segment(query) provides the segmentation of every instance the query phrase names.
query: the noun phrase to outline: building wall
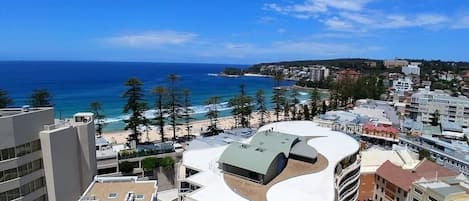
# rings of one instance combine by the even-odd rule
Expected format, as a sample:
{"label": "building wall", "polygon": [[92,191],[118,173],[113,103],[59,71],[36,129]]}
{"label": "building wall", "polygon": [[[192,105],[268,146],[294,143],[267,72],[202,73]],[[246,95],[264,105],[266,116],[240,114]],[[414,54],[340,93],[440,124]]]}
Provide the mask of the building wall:
{"label": "building wall", "polygon": [[81,180],[80,176],[81,172],[80,167],[80,160],[76,160],[78,155],[79,157],[78,142],[76,134],[76,129],[72,127],[68,127],[64,128],[58,129],[49,132],[45,131],[41,132],[41,144],[43,148],[45,173],[47,180],[48,195],[50,201],[73,200],[77,200],[81,194]]}
{"label": "building wall", "polygon": [[426,122],[431,122],[431,118],[433,113],[438,110],[440,117],[440,121],[443,120],[449,121],[456,122],[460,124],[465,127],[469,127],[469,99],[461,98],[457,100],[453,98],[430,95],[431,96],[425,97],[412,97],[411,101],[411,105],[414,109],[408,111],[412,113],[416,113],[417,119],[415,120]]}
{"label": "building wall", "polygon": [[[0,141],[0,155],[5,155],[5,153],[12,153],[5,156],[0,156],[0,170],[1,174],[0,196],[0,200],[11,200],[11,193],[19,193],[23,200],[34,200],[47,194],[44,186],[40,181],[44,180],[44,173],[42,161],[42,154],[39,139],[39,133],[45,124],[53,124],[53,108],[43,108],[39,110],[34,109],[27,112],[21,112],[20,109],[17,109],[18,114],[0,117],[0,133],[2,137]],[[29,188],[29,183],[39,181],[35,188]]]}
{"label": "building wall", "polygon": [[97,173],[97,167],[95,141],[95,129],[93,123],[88,123],[81,125],[77,126],[78,141],[80,164],[81,176],[82,180],[81,185],[81,189],[82,191],[86,189],[88,185],[92,182],[94,177]]}
{"label": "building wall", "polygon": [[375,182],[374,180],[375,186],[373,196],[373,200],[378,201],[405,201],[407,197],[408,193],[408,192],[402,189],[391,183],[382,177],[378,175],[375,176]]}

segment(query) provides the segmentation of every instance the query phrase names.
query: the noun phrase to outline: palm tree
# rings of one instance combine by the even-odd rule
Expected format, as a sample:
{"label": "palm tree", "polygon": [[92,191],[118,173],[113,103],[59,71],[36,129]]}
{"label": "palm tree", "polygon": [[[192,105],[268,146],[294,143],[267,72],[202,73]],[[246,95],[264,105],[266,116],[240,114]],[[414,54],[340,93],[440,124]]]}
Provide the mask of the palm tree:
{"label": "palm tree", "polygon": [[257,110],[260,115],[259,123],[260,125],[261,126],[265,124],[265,116],[267,113],[267,109],[265,101],[264,91],[260,89],[256,91],[256,108]]}
{"label": "palm tree", "polygon": [[[135,78],[130,78],[123,84],[129,88],[123,93],[121,97],[128,99],[123,109],[123,113],[127,114],[132,113],[128,120],[124,120],[126,125],[124,129],[127,130],[132,130],[132,133],[129,135],[128,140],[132,147],[140,143],[140,139],[141,133],[138,128],[143,125],[147,127],[149,122],[147,118],[143,115],[144,111],[148,108],[146,103],[142,100],[144,96],[142,88],[143,83],[139,80]],[[131,143],[135,142],[135,144]]]}
{"label": "palm tree", "polygon": [[104,121],[105,115],[101,114],[102,110],[101,103],[97,101],[93,101],[95,102],[91,102],[89,107],[90,107],[91,112],[94,113],[95,120],[97,128],[96,127],[96,132],[98,137],[101,137],[103,128],[104,126]]}
{"label": "palm tree", "polygon": [[176,138],[176,128],[178,119],[181,118],[180,112],[181,112],[180,108],[179,99],[179,95],[176,89],[176,83],[179,79],[178,75],[173,74],[169,74],[171,75],[168,75],[167,79],[169,82],[168,94],[169,96],[169,117],[173,132],[173,140],[177,139]]}
{"label": "palm tree", "polygon": [[165,142],[164,133],[165,119],[165,115],[167,112],[164,108],[167,92],[165,88],[161,86],[156,87],[152,89],[152,94],[156,96],[155,107],[156,109],[155,116],[153,124],[157,126],[159,129],[159,133],[161,137],[161,142]]}
{"label": "palm tree", "polygon": [[296,88],[292,88],[290,92],[290,106],[288,107],[291,107],[292,119],[295,120],[297,119],[297,106],[300,102],[299,98],[297,97],[301,94],[299,94],[299,90]]}
{"label": "palm tree", "polygon": [[33,107],[43,107],[52,106],[52,97],[50,93],[45,89],[35,89],[30,96],[29,100],[29,104]]}
{"label": "palm tree", "polygon": [[272,77],[274,81],[274,89],[272,98],[271,102],[275,105],[274,109],[276,117],[276,121],[279,121],[279,115],[282,110],[282,105],[284,104],[285,100],[284,93],[285,95],[284,89],[283,91],[280,87],[280,83],[282,79],[283,81],[283,74],[276,71],[275,72],[275,73],[273,77]]}
{"label": "palm tree", "polygon": [[0,89],[0,108],[4,108],[12,104],[13,104],[13,101],[10,97],[9,99],[8,93],[4,90]]}
{"label": "palm tree", "polygon": [[231,112],[235,118],[235,125],[238,125],[238,121],[242,127],[249,127],[250,123],[250,118],[252,111],[252,97],[245,95],[245,85],[241,83],[240,88],[240,94],[234,97],[229,100],[229,106],[233,108]]}
{"label": "palm tree", "polygon": [[218,106],[220,98],[219,96],[214,96],[210,97],[203,103],[207,106],[208,110],[208,111],[205,116],[210,119],[210,124],[209,129],[212,134],[217,131],[218,112],[219,114],[218,107]]}
{"label": "palm tree", "polygon": [[310,115],[314,118],[317,114],[318,110],[318,103],[321,99],[320,94],[317,88],[314,88],[310,93],[311,107],[311,111]]}
{"label": "palm tree", "polygon": [[187,133],[187,139],[189,139],[190,135],[191,126],[190,123],[193,118],[191,116],[192,112],[193,114],[193,109],[191,108],[190,97],[190,90],[186,89],[184,89],[183,92],[184,99],[183,104],[183,113],[182,118],[183,116],[185,126]]}

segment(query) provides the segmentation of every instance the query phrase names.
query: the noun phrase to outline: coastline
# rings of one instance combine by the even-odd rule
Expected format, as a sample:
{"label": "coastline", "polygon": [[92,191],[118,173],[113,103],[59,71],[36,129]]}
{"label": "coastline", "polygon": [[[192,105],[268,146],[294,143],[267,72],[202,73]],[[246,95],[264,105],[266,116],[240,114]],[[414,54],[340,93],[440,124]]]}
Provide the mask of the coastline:
{"label": "coastline", "polygon": [[[122,144],[127,142],[127,138],[130,133],[130,131],[121,130],[123,131],[118,131],[104,132],[101,136],[113,144]],[[204,119],[191,122],[192,129],[191,130],[191,135],[199,136],[201,132],[206,132],[207,127],[211,124],[209,119]],[[151,130],[147,133],[144,132],[141,137],[141,142],[157,142],[161,140],[161,136],[157,127],[151,125]],[[221,129],[232,129],[235,122],[233,116],[225,116],[218,119],[217,127]],[[260,115],[257,113],[253,113],[251,116],[251,127],[255,128],[259,127],[259,119]],[[167,124],[164,129],[164,136],[167,140],[171,140],[173,136],[172,127]],[[178,125],[176,131],[176,136],[181,137],[187,135],[187,132],[184,125]],[[269,111],[266,115],[265,122],[271,122],[275,120],[275,114],[273,111]],[[282,120],[284,115],[280,114],[279,119]]]}

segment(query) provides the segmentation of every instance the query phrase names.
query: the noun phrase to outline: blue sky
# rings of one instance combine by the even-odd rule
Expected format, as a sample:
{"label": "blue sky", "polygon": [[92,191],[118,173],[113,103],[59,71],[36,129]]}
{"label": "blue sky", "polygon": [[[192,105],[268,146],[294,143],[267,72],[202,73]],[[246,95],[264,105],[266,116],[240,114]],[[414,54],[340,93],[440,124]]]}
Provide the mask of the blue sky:
{"label": "blue sky", "polygon": [[14,0],[1,2],[0,11],[0,60],[86,60],[131,61],[192,62],[221,63],[241,63],[245,64],[270,61],[305,59],[320,59],[344,57],[358,57],[384,59],[397,57],[469,61],[469,2],[464,0],[304,0],[299,1],[287,0],[213,0],[209,1],[179,0],[141,0],[129,1],[118,0],[78,1]]}

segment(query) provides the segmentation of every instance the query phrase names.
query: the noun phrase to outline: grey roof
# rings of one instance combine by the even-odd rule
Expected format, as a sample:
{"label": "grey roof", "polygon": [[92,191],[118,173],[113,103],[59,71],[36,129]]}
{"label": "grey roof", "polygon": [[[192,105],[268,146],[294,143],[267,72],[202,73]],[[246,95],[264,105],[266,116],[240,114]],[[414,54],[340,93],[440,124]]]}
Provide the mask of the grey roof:
{"label": "grey roof", "polygon": [[292,149],[290,151],[291,154],[308,158],[316,159],[318,154],[316,150],[312,147],[308,145],[305,139],[302,139],[301,141],[293,145]]}
{"label": "grey roof", "polygon": [[455,122],[443,121],[441,123],[442,130],[446,131],[463,132],[463,128],[462,128],[461,124]]}
{"label": "grey roof", "polygon": [[430,189],[437,193],[443,197],[446,197],[452,194],[457,193],[463,192],[464,194],[465,190],[464,189],[458,186],[449,186],[451,187],[446,187],[436,188]]}
{"label": "grey roof", "polygon": [[261,174],[267,174],[268,169],[274,160],[278,155],[283,153],[276,151],[272,151],[254,146],[244,144],[237,142],[233,142],[228,146],[222,154],[218,162],[221,163],[227,164],[238,167],[255,172]]}
{"label": "grey roof", "polygon": [[[277,132],[267,131],[259,132],[251,139],[250,144],[244,144],[236,142],[231,143],[224,151],[220,157],[218,162],[227,164],[262,174],[266,174],[270,166],[277,156],[281,154],[285,157],[289,156],[292,146],[300,140],[298,136]],[[304,153],[299,148],[298,153]],[[304,154],[308,153],[305,149]]]}

